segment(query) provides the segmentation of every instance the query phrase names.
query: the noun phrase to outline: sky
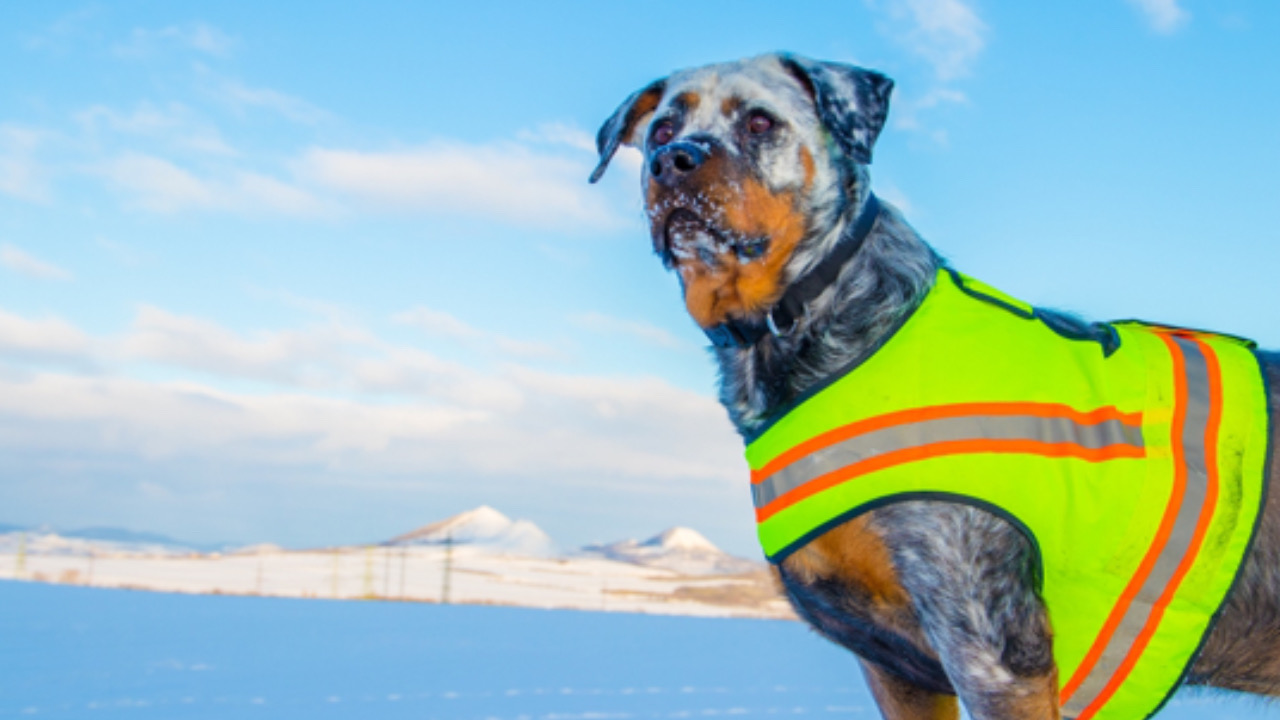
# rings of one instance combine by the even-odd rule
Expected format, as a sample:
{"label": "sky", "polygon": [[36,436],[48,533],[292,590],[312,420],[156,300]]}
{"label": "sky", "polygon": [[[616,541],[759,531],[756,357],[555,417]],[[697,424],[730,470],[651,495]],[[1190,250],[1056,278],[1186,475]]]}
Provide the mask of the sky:
{"label": "sky", "polygon": [[599,185],[589,185],[595,129],[629,93],[675,69],[781,49],[876,68],[897,81],[889,121],[876,149],[872,185],[959,269],[1026,300],[1102,319],[1135,317],[1234,332],[1280,348],[1276,192],[1280,185],[1280,6],[1255,0],[1086,0],[1051,5],[1000,0],[877,0],[818,3],[367,3],[6,3],[0,28],[0,524],[123,527],[198,542],[274,542],[294,547],[377,541],[482,503],[538,524],[566,549],[688,525],[735,553],[758,556],[742,449],[715,397],[715,369],[669,275],[649,250],[639,194],[639,155],[622,154]]}

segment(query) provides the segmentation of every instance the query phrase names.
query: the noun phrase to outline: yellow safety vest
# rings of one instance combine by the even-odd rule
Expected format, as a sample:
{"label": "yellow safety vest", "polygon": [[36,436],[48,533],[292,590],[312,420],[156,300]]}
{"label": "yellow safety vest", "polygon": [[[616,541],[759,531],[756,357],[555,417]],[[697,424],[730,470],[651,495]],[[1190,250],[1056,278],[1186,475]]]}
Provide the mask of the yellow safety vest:
{"label": "yellow safety vest", "polygon": [[1039,554],[1041,593],[1050,617],[1064,713],[1079,720],[1146,719],[1163,705],[1192,662],[1237,574],[1255,531],[1264,495],[1269,423],[1265,378],[1250,341],[1210,333],[1127,322],[1094,325],[1094,334],[1074,335],[1033,307],[946,268],[920,306],[874,354],[790,407],[747,444],[760,542],[769,560],[776,563],[833,526],[887,503],[916,499],[939,499],[976,505],[1006,517],[1024,532]]}

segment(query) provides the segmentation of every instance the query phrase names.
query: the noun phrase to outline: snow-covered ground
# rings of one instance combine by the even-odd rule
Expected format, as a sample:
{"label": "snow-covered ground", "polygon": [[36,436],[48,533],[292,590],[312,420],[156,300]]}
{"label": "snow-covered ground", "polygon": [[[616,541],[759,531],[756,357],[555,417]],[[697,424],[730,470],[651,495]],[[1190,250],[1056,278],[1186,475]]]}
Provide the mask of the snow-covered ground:
{"label": "snow-covered ground", "polygon": [[381,545],[290,551],[266,544],[219,553],[200,553],[175,546],[67,538],[52,532],[13,532],[0,534],[0,577],[79,585],[191,593],[342,599],[378,599],[444,603],[490,604],[685,615],[783,618],[792,617],[786,603],[775,593],[763,565],[724,554],[694,530],[676,527],[644,542],[629,540],[557,557],[549,537],[529,521],[512,521],[491,508],[484,507],[414,530]]}

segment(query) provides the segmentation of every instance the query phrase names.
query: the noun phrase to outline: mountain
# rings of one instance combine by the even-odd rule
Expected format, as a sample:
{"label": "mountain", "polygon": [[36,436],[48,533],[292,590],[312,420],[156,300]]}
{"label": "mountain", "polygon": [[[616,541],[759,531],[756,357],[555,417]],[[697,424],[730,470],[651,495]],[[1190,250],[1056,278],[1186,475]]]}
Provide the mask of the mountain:
{"label": "mountain", "polygon": [[218,551],[226,546],[221,543],[191,543],[157,533],[136,531],[114,527],[92,527],[70,530],[65,530],[47,525],[31,526],[22,526],[11,524],[0,524],[0,537],[4,537],[5,546],[18,547],[20,536],[25,535],[28,542],[33,543],[41,538],[42,547],[56,547],[68,552],[88,552],[88,548],[95,547],[104,551],[121,552],[165,553],[169,552]]}
{"label": "mountain", "polygon": [[[100,539],[90,536],[78,536],[72,533],[58,533],[47,527],[0,532],[0,553],[16,553],[22,550],[30,555],[67,556],[85,557],[97,554],[111,554],[116,553],[150,555],[184,555],[192,552],[192,548],[183,545],[137,539]],[[142,536],[153,538],[160,536]]]}
{"label": "mountain", "polygon": [[125,529],[110,527],[91,527],[75,530],[60,532],[63,537],[105,541],[116,543],[152,546],[158,545],[185,548],[191,548],[196,546],[160,534],[147,532],[138,532]]}
{"label": "mountain", "polygon": [[556,553],[554,543],[549,536],[534,524],[526,520],[512,520],[500,512],[488,506],[480,507],[422,527],[393,538],[386,544],[399,546],[410,545],[439,545],[449,541],[457,545],[477,546],[489,550],[496,550],[510,554],[550,557]]}
{"label": "mountain", "polygon": [[674,527],[642,542],[630,539],[605,545],[594,545],[583,548],[585,554],[603,556],[609,559],[641,565],[669,569],[686,574],[695,575],[715,573],[730,574],[756,571],[761,568],[760,563],[729,555],[721,550],[695,530],[682,527]]}

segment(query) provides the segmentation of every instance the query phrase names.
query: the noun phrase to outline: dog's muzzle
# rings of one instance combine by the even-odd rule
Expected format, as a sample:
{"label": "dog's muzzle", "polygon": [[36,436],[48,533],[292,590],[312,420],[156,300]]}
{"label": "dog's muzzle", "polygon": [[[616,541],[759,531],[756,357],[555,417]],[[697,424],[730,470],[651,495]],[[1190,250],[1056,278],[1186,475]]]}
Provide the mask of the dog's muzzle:
{"label": "dog's muzzle", "polygon": [[652,178],[666,187],[675,187],[707,161],[709,153],[699,145],[689,142],[676,142],[662,147],[655,151],[650,159],[649,170]]}

